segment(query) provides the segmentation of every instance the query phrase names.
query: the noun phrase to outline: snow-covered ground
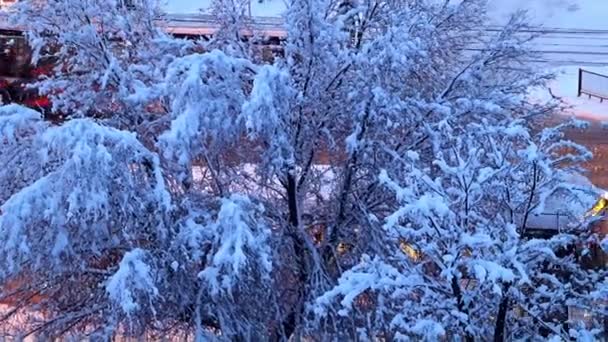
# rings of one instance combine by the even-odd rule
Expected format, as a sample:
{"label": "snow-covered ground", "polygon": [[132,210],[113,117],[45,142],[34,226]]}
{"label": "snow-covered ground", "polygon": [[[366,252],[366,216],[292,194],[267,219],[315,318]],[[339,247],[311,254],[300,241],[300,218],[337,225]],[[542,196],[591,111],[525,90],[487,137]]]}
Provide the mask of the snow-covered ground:
{"label": "snow-covered ground", "polygon": [[[508,14],[519,9],[524,9],[528,11],[534,24],[557,28],[578,28],[608,30],[606,26],[608,15],[608,1],[601,0],[490,0],[491,15],[498,23],[502,23],[507,18]],[[164,0],[164,8],[169,13],[192,14],[209,7],[211,0]],[[285,0],[251,0],[251,10],[253,16],[280,16],[286,7]]]}
{"label": "snow-covered ground", "polygon": [[[602,74],[608,75],[608,0],[490,0],[491,14],[497,23],[503,23],[508,18],[508,14],[518,9],[523,9],[527,10],[533,24],[544,27],[548,33],[537,41],[538,49],[547,61],[544,67],[554,70],[558,77],[551,85],[551,90],[554,95],[562,97],[573,107],[573,113],[579,117],[587,119],[604,121],[608,120],[608,102],[601,103],[599,99],[595,98],[590,99],[586,96],[578,97],[578,72],[579,68]],[[537,94],[544,97],[549,94]]]}
{"label": "snow-covered ground", "polygon": [[499,22],[504,22],[510,12],[520,9],[527,10],[533,24],[556,28],[568,28],[602,30],[608,30],[608,1],[604,0],[491,0],[489,1],[492,12],[492,16]]}
{"label": "snow-covered ground", "polygon": [[[212,1],[210,0],[165,0],[165,4],[164,7],[167,13],[188,14],[192,14],[204,11],[209,7]],[[251,0],[251,16],[274,17],[282,16],[280,15],[286,8],[284,0],[265,0],[261,2],[258,0]]]}
{"label": "snow-covered ground", "polygon": [[[608,121],[608,101],[601,102],[598,98],[589,98],[587,95],[577,96],[578,88],[578,78],[579,66],[567,66],[556,69],[557,78],[553,83],[551,87],[552,92],[557,96],[563,97],[565,101],[573,107],[573,113],[578,117],[589,120]],[[602,74],[608,76],[608,67],[584,67],[584,69]]]}
{"label": "snow-covered ground", "polygon": [[490,0],[491,18],[497,24],[505,23],[511,13],[519,9],[527,10],[532,24],[538,27],[537,31],[543,34],[535,41],[535,49],[542,53],[541,60],[545,60],[555,65],[575,65],[596,66],[600,65],[608,66],[608,18],[608,1],[602,0]]}

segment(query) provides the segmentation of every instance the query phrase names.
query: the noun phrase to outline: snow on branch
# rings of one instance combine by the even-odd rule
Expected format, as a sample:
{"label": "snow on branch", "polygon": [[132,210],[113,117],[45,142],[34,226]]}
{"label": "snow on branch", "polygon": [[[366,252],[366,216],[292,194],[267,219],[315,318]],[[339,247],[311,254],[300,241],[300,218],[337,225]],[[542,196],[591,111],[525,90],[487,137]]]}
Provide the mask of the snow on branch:
{"label": "snow on branch", "polygon": [[199,275],[208,285],[212,295],[217,295],[223,292],[230,292],[236,283],[247,270],[252,270],[263,277],[268,277],[272,269],[271,252],[268,242],[270,231],[262,219],[263,207],[254,203],[247,197],[240,195],[233,195],[230,198],[222,199],[222,204],[216,219],[209,226],[198,228],[210,230],[214,233],[215,238],[212,242],[212,252],[207,259],[208,265]]}
{"label": "snow on branch", "polygon": [[338,312],[339,315],[346,316],[353,309],[353,305],[356,298],[367,290],[378,291],[389,293],[397,289],[404,290],[405,287],[412,288],[419,286],[424,282],[423,278],[416,274],[409,275],[386,263],[378,257],[372,257],[364,255],[359,263],[351,269],[346,271],[340,278],[337,285],[332,289],[326,292],[321,296],[317,298],[314,304],[314,310],[316,315],[326,315],[328,311],[333,307],[332,303],[338,298],[342,298],[339,304],[343,307]]}
{"label": "snow on branch", "polygon": [[15,272],[26,263],[33,267],[51,267],[61,264],[68,257],[78,260],[86,258],[88,253],[95,254],[114,245],[134,242],[144,231],[151,236],[161,237],[165,234],[164,217],[171,206],[171,198],[166,190],[157,156],[142,145],[133,134],[97,125],[89,120],[71,120],[62,126],[49,128],[41,135],[35,147],[38,151],[39,162],[47,171],[42,177],[11,195],[1,208],[0,225],[0,237],[6,242],[0,251],[0,261],[9,273]]}
{"label": "snow on branch", "polygon": [[46,124],[42,122],[42,115],[38,112],[28,108],[13,104],[10,104],[0,107],[0,135],[3,139],[2,143],[5,145],[15,143],[20,140],[40,133],[45,128]]}
{"label": "snow on branch", "polygon": [[153,268],[148,265],[146,259],[147,259],[146,252],[141,249],[136,249],[126,252],[119,264],[117,270],[108,280],[105,286],[106,291],[109,297],[125,314],[130,315],[135,313],[140,307],[138,300],[143,296],[150,300],[159,295],[159,292],[156,286],[153,272]]}
{"label": "snow on branch", "polygon": [[244,85],[247,78],[246,74],[252,66],[248,61],[231,57],[218,50],[200,54],[193,54],[177,59],[170,64],[163,86],[165,93],[173,99],[171,105],[171,113],[172,119],[171,128],[160,137],[160,145],[166,157],[173,158],[178,161],[180,165],[187,166],[189,161],[199,153],[208,152],[225,143],[235,142],[239,135],[238,116],[246,97]]}

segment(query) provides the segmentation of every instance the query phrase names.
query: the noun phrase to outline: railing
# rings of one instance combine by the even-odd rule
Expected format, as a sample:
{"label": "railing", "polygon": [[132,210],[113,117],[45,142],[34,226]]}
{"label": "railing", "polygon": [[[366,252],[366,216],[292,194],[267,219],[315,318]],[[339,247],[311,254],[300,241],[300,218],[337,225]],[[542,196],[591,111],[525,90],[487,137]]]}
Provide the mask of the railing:
{"label": "railing", "polygon": [[594,97],[599,98],[601,102],[608,99],[608,75],[604,75],[586,70],[582,69],[579,69],[578,88],[578,96],[585,95],[589,96],[589,98]]}

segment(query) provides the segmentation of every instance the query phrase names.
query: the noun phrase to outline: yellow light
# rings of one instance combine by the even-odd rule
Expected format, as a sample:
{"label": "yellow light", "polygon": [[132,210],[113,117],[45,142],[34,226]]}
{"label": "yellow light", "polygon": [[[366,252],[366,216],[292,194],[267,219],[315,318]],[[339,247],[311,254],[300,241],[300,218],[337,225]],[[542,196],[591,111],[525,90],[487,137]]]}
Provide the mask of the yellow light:
{"label": "yellow light", "polygon": [[350,248],[351,247],[347,244],[342,242],[340,242],[337,247],[338,254],[341,255],[342,255],[347,252]]}
{"label": "yellow light", "polygon": [[608,205],[608,194],[605,192],[602,196],[586,214],[585,217],[593,216],[597,216],[598,215],[603,211],[605,210]]}
{"label": "yellow light", "polygon": [[400,241],[400,247],[401,251],[407,255],[412,261],[418,261],[420,258],[420,254],[418,250],[411,245],[407,243],[402,241],[401,243]]}

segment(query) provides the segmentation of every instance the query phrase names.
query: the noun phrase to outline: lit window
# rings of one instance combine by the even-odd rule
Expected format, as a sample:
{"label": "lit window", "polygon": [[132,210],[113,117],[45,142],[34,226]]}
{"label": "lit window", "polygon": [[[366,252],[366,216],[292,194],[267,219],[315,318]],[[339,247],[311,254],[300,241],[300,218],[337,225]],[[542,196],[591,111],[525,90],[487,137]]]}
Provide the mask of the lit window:
{"label": "lit window", "polygon": [[349,251],[351,249],[351,245],[350,247],[349,244],[341,242],[340,242],[337,247],[337,251],[339,255],[342,255]]}
{"label": "lit window", "polygon": [[420,252],[414,247],[412,245],[405,242],[401,242],[400,244],[400,248],[402,252],[406,254],[412,261],[419,261],[420,259]]}

